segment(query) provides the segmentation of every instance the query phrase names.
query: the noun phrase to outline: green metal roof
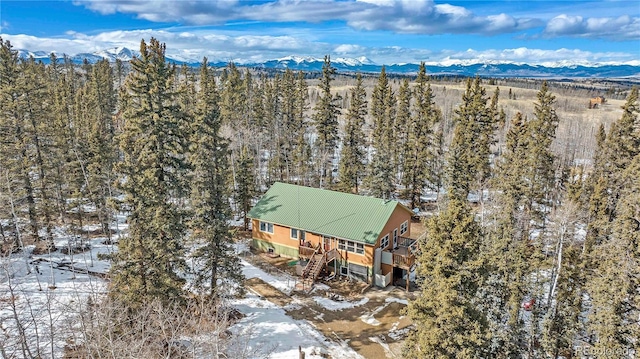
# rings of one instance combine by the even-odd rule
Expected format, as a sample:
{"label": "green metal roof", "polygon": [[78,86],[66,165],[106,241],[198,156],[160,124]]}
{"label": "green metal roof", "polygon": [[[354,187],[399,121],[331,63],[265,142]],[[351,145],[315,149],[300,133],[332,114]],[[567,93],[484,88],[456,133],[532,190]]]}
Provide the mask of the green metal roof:
{"label": "green metal roof", "polygon": [[311,232],[370,244],[374,244],[395,208],[399,206],[410,212],[411,211],[396,201],[363,196],[276,182],[272,186],[250,211],[248,217],[304,230]]}

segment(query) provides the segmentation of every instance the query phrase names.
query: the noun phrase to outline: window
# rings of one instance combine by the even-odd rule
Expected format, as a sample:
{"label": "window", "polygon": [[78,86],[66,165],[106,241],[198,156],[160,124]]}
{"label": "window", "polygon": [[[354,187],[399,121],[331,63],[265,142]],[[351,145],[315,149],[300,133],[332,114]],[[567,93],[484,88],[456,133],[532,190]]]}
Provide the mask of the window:
{"label": "window", "polygon": [[381,240],[380,248],[385,249],[388,247],[389,243],[389,236],[387,233]]}
{"label": "window", "polygon": [[261,232],[264,232],[273,234],[274,232],[273,223],[264,222],[260,221],[260,223],[259,227]]}
{"label": "window", "polygon": [[346,266],[342,266],[341,265],[340,270],[341,275],[345,276],[348,275],[348,267]]}
{"label": "window", "polygon": [[347,241],[347,251],[350,252],[355,252],[355,243],[351,241]]}
{"label": "window", "polygon": [[358,254],[364,254],[365,252],[363,243],[357,243],[357,242],[340,239],[338,239],[338,249],[341,250],[346,250],[346,251]]}
{"label": "window", "polygon": [[393,231],[393,245],[395,249],[397,247],[398,239],[398,230],[396,227]]}
{"label": "window", "polygon": [[406,221],[402,223],[400,227],[400,235],[402,235],[408,231],[408,221]]}
{"label": "window", "polygon": [[307,240],[306,239],[306,231],[302,230],[299,230],[299,239],[303,241]]}
{"label": "window", "polygon": [[296,239],[297,241],[299,233],[298,229],[292,228],[290,230],[290,235],[291,239]]}
{"label": "window", "polygon": [[338,249],[342,250],[346,250],[346,241],[342,239],[339,239],[338,242]]}

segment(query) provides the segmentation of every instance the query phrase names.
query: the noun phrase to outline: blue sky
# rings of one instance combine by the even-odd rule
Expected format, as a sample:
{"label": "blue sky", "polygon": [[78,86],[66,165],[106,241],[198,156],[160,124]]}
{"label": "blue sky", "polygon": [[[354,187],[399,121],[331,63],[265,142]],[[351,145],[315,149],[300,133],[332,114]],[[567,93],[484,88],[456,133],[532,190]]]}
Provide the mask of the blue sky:
{"label": "blue sky", "polygon": [[365,57],[378,64],[386,64],[425,61],[429,63],[457,63],[471,61],[505,61],[530,63],[587,62],[640,64],[640,0],[563,1],[517,0],[490,1],[390,0],[267,0],[173,1],[145,0],[90,0],[54,1],[1,0],[0,5],[0,37],[11,41],[15,48],[72,54],[97,51],[122,46],[137,50],[141,39],[148,39],[153,36],[166,43],[168,55],[177,59],[199,60],[205,55],[211,60],[247,62],[281,58],[289,55],[319,57],[325,56],[354,58]]}

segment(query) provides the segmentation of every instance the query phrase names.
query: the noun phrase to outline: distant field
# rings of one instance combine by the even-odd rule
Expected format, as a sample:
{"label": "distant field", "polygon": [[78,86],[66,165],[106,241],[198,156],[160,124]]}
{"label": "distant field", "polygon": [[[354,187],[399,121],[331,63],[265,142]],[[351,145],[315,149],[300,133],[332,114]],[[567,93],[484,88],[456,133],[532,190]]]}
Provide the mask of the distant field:
{"label": "distant field", "polygon": [[[603,85],[588,85],[581,82],[567,84],[566,82],[557,83],[550,81],[551,91],[556,97],[556,110],[560,120],[556,135],[554,149],[559,156],[583,160],[592,158],[595,147],[595,134],[600,124],[604,124],[607,129],[613,121],[617,120],[622,114],[621,106],[626,102],[622,99],[607,99],[607,103],[596,109],[588,109],[589,99],[594,96],[604,95],[607,87]],[[499,103],[506,113],[507,121],[506,127],[498,132],[498,146],[504,139],[504,135],[508,130],[510,120],[519,112],[530,118],[534,116],[534,107],[541,82],[532,80],[528,82],[520,80],[513,83],[503,79],[497,80],[496,85],[489,85],[487,79],[484,84],[489,98],[497,86],[500,90],[500,99]],[[450,128],[456,109],[459,105],[465,88],[465,81],[455,81],[440,82],[432,79],[431,85],[434,90],[436,104],[441,108],[445,122],[445,128]],[[347,113],[349,91],[355,84],[355,78],[340,75],[332,84],[332,92],[342,96],[343,115]],[[369,99],[377,80],[377,76],[366,76],[364,81]],[[309,89],[312,102],[317,91],[318,80],[309,80]],[[390,81],[396,90],[400,85],[402,80],[393,77]],[[574,89],[570,87],[559,90],[556,86],[567,86],[576,85]],[[515,95],[515,99],[508,99],[509,90]],[[314,103],[312,103],[309,110],[311,114]]]}

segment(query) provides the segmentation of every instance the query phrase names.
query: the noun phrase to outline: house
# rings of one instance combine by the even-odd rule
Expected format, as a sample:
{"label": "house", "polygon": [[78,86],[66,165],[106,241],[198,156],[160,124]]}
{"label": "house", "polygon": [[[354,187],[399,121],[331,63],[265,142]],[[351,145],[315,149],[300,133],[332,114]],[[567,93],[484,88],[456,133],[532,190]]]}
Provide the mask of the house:
{"label": "house", "polygon": [[591,98],[589,104],[588,108],[590,109],[594,109],[603,104],[607,101],[606,100],[604,97],[605,96],[596,96],[598,97]]}
{"label": "house", "polygon": [[397,201],[387,200],[276,182],[249,212],[248,217],[252,219],[252,246],[263,251],[298,259],[305,264],[303,274],[309,288],[323,269],[337,274],[359,279],[368,283],[383,287],[404,278],[408,289],[410,273],[415,267],[416,240],[410,239],[410,223],[413,212]]}

